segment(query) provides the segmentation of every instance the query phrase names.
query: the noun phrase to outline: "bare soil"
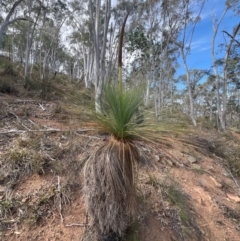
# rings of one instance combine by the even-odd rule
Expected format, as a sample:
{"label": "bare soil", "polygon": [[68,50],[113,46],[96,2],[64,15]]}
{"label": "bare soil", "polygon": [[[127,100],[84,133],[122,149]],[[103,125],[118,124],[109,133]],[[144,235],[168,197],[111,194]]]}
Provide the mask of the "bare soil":
{"label": "bare soil", "polygon": [[[56,240],[67,241],[80,241],[88,227],[89,222],[81,192],[83,179],[82,174],[82,167],[93,149],[105,140],[106,136],[91,132],[91,123],[86,122],[86,118],[81,118],[81,108],[76,112],[77,107],[73,109],[65,103],[58,101],[44,101],[36,99],[26,99],[0,94],[0,240],[5,241],[37,241],[52,241]],[[235,164],[239,157],[236,151],[240,149],[240,135],[232,131],[228,136],[222,136],[214,130],[205,130],[199,128],[195,133],[167,136],[170,144],[165,146],[156,143],[146,146],[142,143],[145,154],[151,155],[154,167],[139,167],[138,184],[138,192],[139,206],[135,221],[127,232],[126,241],[192,241],[196,240],[211,241],[240,241],[240,181]],[[235,163],[231,164],[228,159],[230,155],[234,157]]]}

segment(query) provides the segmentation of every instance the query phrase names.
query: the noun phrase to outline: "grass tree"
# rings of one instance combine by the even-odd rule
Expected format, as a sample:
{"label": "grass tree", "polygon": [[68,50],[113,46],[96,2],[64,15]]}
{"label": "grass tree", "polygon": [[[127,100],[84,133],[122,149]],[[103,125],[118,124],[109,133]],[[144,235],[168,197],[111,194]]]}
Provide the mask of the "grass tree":
{"label": "grass tree", "polygon": [[151,141],[152,143],[161,140],[161,145],[169,141],[159,135],[162,130],[179,131],[182,127],[181,123],[173,124],[163,123],[156,125],[149,121],[148,115],[144,113],[144,118],[139,112],[139,108],[143,103],[143,91],[135,88],[123,88],[122,79],[122,51],[124,31],[125,26],[129,13],[129,11],[123,22],[119,37],[118,60],[118,86],[108,84],[104,86],[102,112],[95,112],[96,129],[105,133],[107,132],[109,137],[97,146],[87,161],[84,168],[84,194],[87,211],[91,219],[89,231],[84,240],[119,241],[126,231],[134,216],[136,209],[136,195],[137,167],[140,160],[148,161],[148,157],[140,158],[140,153],[142,153],[140,141]]}
{"label": "grass tree", "polygon": [[119,55],[118,64],[119,62],[118,86],[106,85],[104,88],[104,107],[101,113],[96,113],[97,128],[110,134],[108,139],[97,148],[92,154],[86,163],[84,170],[84,193],[87,210],[91,218],[91,223],[99,238],[105,240],[119,240],[118,238],[123,236],[130,221],[134,213],[136,204],[135,181],[136,165],[139,160],[139,150],[134,140],[140,136],[139,131],[141,128],[137,113],[142,100],[142,95],[141,91],[131,90],[123,90],[122,83],[122,49],[124,29],[129,13],[128,12],[123,23],[119,39]]}

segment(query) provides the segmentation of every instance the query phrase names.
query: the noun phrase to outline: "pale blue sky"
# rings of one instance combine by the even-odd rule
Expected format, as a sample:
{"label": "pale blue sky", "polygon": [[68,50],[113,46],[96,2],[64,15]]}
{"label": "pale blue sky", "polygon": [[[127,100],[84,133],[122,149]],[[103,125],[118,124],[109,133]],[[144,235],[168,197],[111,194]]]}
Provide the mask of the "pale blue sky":
{"label": "pale blue sky", "polygon": [[[210,69],[212,62],[211,52],[213,32],[213,19],[212,17],[214,13],[218,20],[224,11],[225,7],[225,0],[209,0],[205,5],[201,16],[201,20],[196,27],[194,34],[192,43],[191,48],[191,54],[187,58],[187,62],[190,69]],[[229,37],[222,33],[223,30],[228,31],[226,32],[232,33],[233,28],[236,24],[240,22],[240,16],[234,16],[233,10],[229,10],[229,12],[225,16],[220,26],[216,39],[215,50],[218,51],[219,49],[218,45],[225,42],[226,40],[229,41]],[[181,66],[178,70],[177,74],[184,74],[184,70],[182,66],[182,62],[180,61]],[[221,52],[218,56],[220,57],[224,55]]]}

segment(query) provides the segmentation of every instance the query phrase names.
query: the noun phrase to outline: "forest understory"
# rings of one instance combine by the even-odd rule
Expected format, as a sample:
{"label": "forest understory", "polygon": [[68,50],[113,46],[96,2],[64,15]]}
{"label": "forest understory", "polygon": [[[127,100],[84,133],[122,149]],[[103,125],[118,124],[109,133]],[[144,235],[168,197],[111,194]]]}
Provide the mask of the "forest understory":
{"label": "forest understory", "polygon": [[[107,135],[95,132],[87,113],[85,101],[90,97],[83,91],[73,91],[76,87],[69,84],[50,92],[48,100],[42,100],[36,92],[21,92],[16,96],[0,92],[0,117],[1,121],[0,132],[0,239],[4,241],[48,240],[79,241],[89,232],[89,218],[86,212],[82,193],[83,181],[83,166],[93,150],[106,141]],[[236,241],[240,240],[240,182],[239,174],[240,160],[240,130],[232,130],[222,133],[213,128],[200,126],[193,130],[181,133],[162,133],[162,142],[146,144],[139,142],[141,148],[142,156],[151,156],[152,166],[139,166],[137,178],[137,190],[138,206],[134,221],[126,232],[125,241],[207,240],[211,241],[220,240]]]}

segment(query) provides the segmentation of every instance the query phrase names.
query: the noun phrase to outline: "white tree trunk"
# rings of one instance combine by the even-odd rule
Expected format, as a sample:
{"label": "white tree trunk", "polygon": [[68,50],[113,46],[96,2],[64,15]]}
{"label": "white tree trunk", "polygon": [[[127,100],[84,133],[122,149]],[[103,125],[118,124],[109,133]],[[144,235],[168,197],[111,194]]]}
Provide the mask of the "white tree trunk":
{"label": "white tree trunk", "polygon": [[86,88],[90,88],[91,86],[91,75],[93,60],[91,51],[89,49],[89,52],[84,54],[84,74],[85,86]]}
{"label": "white tree trunk", "polygon": [[216,63],[215,52],[215,44],[216,36],[218,32],[218,29],[224,17],[229,9],[229,7],[227,7],[224,11],[217,24],[214,18],[213,25],[213,30],[212,47],[212,53],[211,51],[212,57],[213,67],[215,78],[215,82],[217,94],[217,105],[218,117],[220,120],[221,128],[225,129],[224,124],[225,123],[222,123],[223,118],[222,117],[222,112],[220,100],[219,83],[219,76]]}
{"label": "white tree trunk", "polygon": [[29,62],[30,46],[31,44],[30,43],[31,39],[30,41],[30,18],[32,7],[32,0],[29,0],[28,5],[28,21],[27,38],[26,46],[25,61],[25,66],[24,75],[25,81],[25,85],[27,84],[26,81],[26,79],[28,75],[28,68]]}
{"label": "white tree trunk", "polygon": [[[15,22],[15,21],[22,20],[23,20],[23,19],[23,18],[16,18],[10,21],[10,19],[16,8],[23,0],[19,0],[15,2],[10,10],[7,15],[5,19],[1,25],[0,28],[0,50],[2,46],[2,41],[3,33],[5,32],[8,25]],[[24,21],[25,19],[24,17],[24,19]]]}
{"label": "white tree trunk", "polygon": [[[111,16],[111,0],[106,0],[105,16],[103,30],[103,39],[100,38],[100,32],[101,34],[100,27],[100,20],[101,4],[101,0],[96,0],[96,9],[95,16],[93,10],[93,5],[92,0],[89,0],[90,15],[92,23],[93,27],[94,26],[93,30],[94,36],[94,73],[95,95],[95,108],[97,112],[101,112],[102,108],[101,100],[102,94],[103,84],[105,76],[105,62],[106,48],[107,34],[109,25],[109,21]],[[101,42],[102,43],[101,50],[100,48]]]}
{"label": "white tree trunk", "polygon": [[146,92],[145,99],[145,106],[147,107],[149,105],[150,95],[150,86],[151,84],[150,77],[148,77],[147,80]]}
{"label": "white tree trunk", "polygon": [[190,115],[192,122],[194,126],[197,126],[195,115],[195,108],[193,98],[192,89],[190,79],[190,75],[189,70],[187,65],[186,56],[185,56],[183,48],[181,48],[181,55],[183,60],[185,72],[186,72],[186,79],[188,88],[188,92],[190,108]]}

